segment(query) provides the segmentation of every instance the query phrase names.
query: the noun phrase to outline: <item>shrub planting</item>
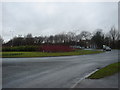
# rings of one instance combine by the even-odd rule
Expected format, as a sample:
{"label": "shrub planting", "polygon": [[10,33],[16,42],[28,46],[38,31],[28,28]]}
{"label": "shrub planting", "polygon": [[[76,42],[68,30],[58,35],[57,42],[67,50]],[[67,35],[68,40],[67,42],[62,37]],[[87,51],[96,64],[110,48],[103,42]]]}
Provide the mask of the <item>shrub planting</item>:
{"label": "shrub planting", "polygon": [[74,51],[74,49],[68,46],[62,45],[44,45],[40,47],[40,51],[47,52],[67,52]]}

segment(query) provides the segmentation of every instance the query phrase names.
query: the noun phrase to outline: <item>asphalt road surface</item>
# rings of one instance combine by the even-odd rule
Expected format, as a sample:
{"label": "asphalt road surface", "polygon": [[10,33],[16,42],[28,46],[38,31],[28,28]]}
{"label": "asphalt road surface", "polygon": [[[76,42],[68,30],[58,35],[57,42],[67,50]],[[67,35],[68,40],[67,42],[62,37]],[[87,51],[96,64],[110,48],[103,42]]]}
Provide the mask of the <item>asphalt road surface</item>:
{"label": "asphalt road surface", "polygon": [[2,66],[3,74],[2,72],[3,78],[2,77],[3,88],[71,88],[75,83],[86,75],[90,73],[96,69],[99,68],[103,67],[114,62],[117,62],[118,60],[118,52],[117,50],[113,50],[104,53],[88,55],[71,56],[57,57],[52,57],[34,58],[3,58],[3,62]]}

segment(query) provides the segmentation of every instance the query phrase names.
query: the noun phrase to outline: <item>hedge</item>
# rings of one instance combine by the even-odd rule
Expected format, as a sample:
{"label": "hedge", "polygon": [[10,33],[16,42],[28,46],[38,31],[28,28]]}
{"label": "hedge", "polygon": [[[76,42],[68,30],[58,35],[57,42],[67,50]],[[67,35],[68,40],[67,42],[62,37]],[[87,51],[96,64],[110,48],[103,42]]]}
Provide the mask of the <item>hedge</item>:
{"label": "hedge", "polygon": [[12,47],[2,47],[2,51],[37,51],[38,50],[38,46],[16,46]]}

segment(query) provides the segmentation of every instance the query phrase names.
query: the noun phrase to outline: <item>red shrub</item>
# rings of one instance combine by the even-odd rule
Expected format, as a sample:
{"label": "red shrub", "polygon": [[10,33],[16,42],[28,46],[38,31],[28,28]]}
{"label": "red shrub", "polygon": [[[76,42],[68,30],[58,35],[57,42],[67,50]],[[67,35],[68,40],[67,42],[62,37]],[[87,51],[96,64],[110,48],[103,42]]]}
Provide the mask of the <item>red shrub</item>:
{"label": "red shrub", "polygon": [[43,45],[42,47],[41,45],[41,50],[44,52],[69,52],[74,50],[74,49],[68,46],[62,45]]}

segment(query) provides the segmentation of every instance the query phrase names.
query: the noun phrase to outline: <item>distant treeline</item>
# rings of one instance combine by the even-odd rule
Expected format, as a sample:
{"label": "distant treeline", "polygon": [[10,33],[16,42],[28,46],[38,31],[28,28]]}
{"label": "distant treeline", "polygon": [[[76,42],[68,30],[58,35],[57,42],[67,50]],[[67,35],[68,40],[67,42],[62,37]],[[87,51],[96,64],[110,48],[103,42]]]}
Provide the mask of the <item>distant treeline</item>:
{"label": "distant treeline", "polygon": [[[32,34],[29,34],[23,37],[20,35],[17,36],[5,43],[2,41],[4,41],[1,37],[0,42],[3,43],[3,47],[5,47],[10,46],[15,48],[13,49],[17,48],[14,46],[22,46],[18,48],[20,48],[24,50],[28,48],[31,48],[31,50],[35,50],[36,48],[34,47],[41,45],[67,45],[71,46],[76,45],[87,48],[102,48],[103,45],[106,45],[111,47],[112,48],[116,49],[120,48],[120,37],[119,37],[120,35],[119,31],[114,28],[116,27],[112,27],[110,31],[106,34],[101,30],[103,29],[98,29],[93,33],[92,33],[88,31],[83,31],[78,34],[77,34],[74,32],[63,33],[54,35],[46,36],[37,36],[33,37]],[[28,46],[32,46],[33,47],[28,47]]]}

